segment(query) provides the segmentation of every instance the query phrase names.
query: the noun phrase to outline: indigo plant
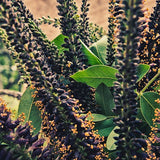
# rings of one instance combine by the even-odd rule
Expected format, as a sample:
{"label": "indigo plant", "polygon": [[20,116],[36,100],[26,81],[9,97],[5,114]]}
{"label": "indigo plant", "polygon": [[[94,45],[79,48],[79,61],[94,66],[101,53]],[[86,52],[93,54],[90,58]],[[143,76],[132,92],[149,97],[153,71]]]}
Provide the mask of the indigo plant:
{"label": "indigo plant", "polygon": [[[160,12],[160,1],[157,0],[156,3],[156,8],[155,6],[154,11],[151,15],[150,20],[148,24],[148,29],[146,29],[143,33],[143,39],[141,39],[141,44],[139,48],[139,55],[141,63],[145,64],[149,64],[151,67],[150,71],[139,83],[139,89],[141,89],[157,74],[158,70],[160,67],[160,57],[159,53],[160,45],[160,39],[159,35],[160,29],[160,16],[159,18]],[[159,83],[159,79],[158,79],[152,83],[152,85],[147,89],[149,90],[153,90],[153,87],[156,87]]]}
{"label": "indigo plant", "polygon": [[[28,87],[22,96],[15,119],[11,118],[13,114],[6,106],[3,100],[0,98],[0,154],[4,159],[33,160],[97,160],[123,160],[159,158],[159,139],[158,134],[159,120],[160,96],[157,91],[159,87],[159,77],[160,73],[159,64],[159,2],[158,0],[149,21],[145,16],[142,0],[109,0],[109,9],[110,15],[108,20],[109,24],[107,34],[95,24],[95,25],[90,24],[88,16],[89,4],[88,0],[82,0],[81,12],[79,16],[78,8],[75,0],[57,0],[58,4],[57,6],[59,19],[49,18],[51,17],[36,20],[21,0],[0,0],[0,27],[4,32],[4,36],[1,40],[9,51],[11,56],[15,61],[21,77],[21,82],[26,83]],[[39,27],[41,23],[53,24],[53,28],[59,26],[61,34],[52,41],[48,40],[46,36]],[[151,143],[154,137],[156,140],[156,145]]]}

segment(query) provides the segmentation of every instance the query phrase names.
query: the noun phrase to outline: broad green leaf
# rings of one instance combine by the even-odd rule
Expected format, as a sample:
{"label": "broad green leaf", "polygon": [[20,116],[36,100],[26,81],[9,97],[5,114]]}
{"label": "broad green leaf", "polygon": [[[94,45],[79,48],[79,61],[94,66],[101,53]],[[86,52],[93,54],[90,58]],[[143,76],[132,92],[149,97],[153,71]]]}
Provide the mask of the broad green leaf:
{"label": "broad green leaf", "polygon": [[159,98],[160,100],[160,95],[156,93],[152,92],[146,92],[142,94],[140,98],[140,108],[143,116],[148,124],[151,126],[153,125],[153,123],[152,119],[154,119],[154,112],[156,108],[160,108],[160,104],[159,104],[156,102],[154,101]]}
{"label": "broad green leaf", "polygon": [[64,41],[65,38],[67,38],[67,36],[65,36],[62,34],[61,34],[58,36],[53,40],[52,41],[51,43],[54,43],[57,47],[59,51],[59,54],[63,53],[63,51],[68,50],[66,48],[62,47],[62,44],[66,43]]}
{"label": "broad green leaf", "polygon": [[85,70],[79,71],[77,72],[73,75],[70,77],[72,78],[78,82],[86,83],[88,85],[94,88],[96,88],[102,83],[103,83],[107,86],[110,87],[114,85],[113,83],[117,80],[116,76],[117,70],[111,67],[102,65],[95,65],[90,67]]}
{"label": "broad green leaf", "polygon": [[137,113],[137,118],[145,122],[146,122],[143,116],[140,108],[138,108]]}
{"label": "broad green leaf", "polygon": [[25,113],[25,122],[28,121],[32,121],[32,124],[34,127],[35,128],[34,133],[38,133],[41,127],[41,114],[37,107],[35,106],[33,102],[34,100],[33,96],[32,98],[32,92],[34,91],[29,88],[28,87],[22,96],[20,102],[18,111],[18,115],[22,114],[20,113]]}
{"label": "broad green leaf", "polygon": [[102,61],[93,53],[92,52],[80,39],[81,44],[82,48],[81,46],[81,51],[83,52],[86,57],[88,61],[88,64],[91,65],[103,65]]}
{"label": "broad green leaf", "polygon": [[115,126],[115,124],[113,122],[113,118],[111,118],[98,122],[95,123],[95,128],[93,129],[98,130],[98,134],[101,136],[107,137],[113,129]]}
{"label": "broad green leaf", "polygon": [[97,104],[101,107],[102,113],[106,116],[110,116],[114,115],[112,111],[112,110],[114,107],[114,100],[112,95],[108,87],[103,83],[101,83],[97,88],[95,93],[95,97]]}
{"label": "broad green leaf", "polygon": [[0,95],[0,97],[4,100],[7,105],[8,106],[6,107],[11,109],[13,114],[12,115],[14,114],[14,117],[11,119],[15,119],[17,117],[19,102],[21,101],[16,98],[12,96],[6,95]]}
{"label": "broad green leaf", "polygon": [[107,157],[111,159],[109,160],[115,160],[117,158],[117,154],[116,153],[118,152],[115,151],[113,151],[107,155],[110,157]]}
{"label": "broad green leaf", "polygon": [[[87,120],[91,120],[91,118],[93,122],[97,122],[102,121],[107,119],[107,117],[105,115],[92,113],[92,114],[87,117]],[[85,115],[87,114],[83,114],[81,115]]]}
{"label": "broad green leaf", "polygon": [[115,133],[114,130],[119,128],[117,125],[111,132],[108,137],[107,140],[106,146],[108,150],[115,150],[116,149],[116,145],[115,144],[116,140],[113,138],[119,135]]}
{"label": "broad green leaf", "polygon": [[103,36],[101,39],[91,45],[90,50],[104,63],[102,64],[106,64],[106,55],[107,41],[107,36]]}
{"label": "broad green leaf", "polygon": [[149,70],[150,68],[150,66],[146,64],[139,64],[137,68],[137,72],[138,78],[137,82],[139,82],[146,74]]}

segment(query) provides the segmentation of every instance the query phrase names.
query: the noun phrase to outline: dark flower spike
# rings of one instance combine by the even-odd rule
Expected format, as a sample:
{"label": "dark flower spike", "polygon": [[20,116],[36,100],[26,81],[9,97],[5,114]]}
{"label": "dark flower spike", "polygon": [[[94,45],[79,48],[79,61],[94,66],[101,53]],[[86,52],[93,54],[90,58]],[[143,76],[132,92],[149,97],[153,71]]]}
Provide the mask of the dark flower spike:
{"label": "dark flower spike", "polygon": [[[50,137],[50,139],[52,150],[57,151],[62,159],[72,159],[77,158],[86,159],[90,159],[90,157],[98,157],[102,159],[106,159],[106,155],[104,155],[103,150],[103,139],[98,136],[93,130],[93,125],[89,122],[85,120],[85,118],[80,116],[81,113],[79,109],[80,105],[78,100],[74,99],[61,80],[61,76],[53,72],[52,66],[41,49],[41,44],[37,45],[36,41],[33,36],[32,32],[29,29],[25,35],[27,39],[27,33],[29,34],[28,43],[27,45],[17,31],[23,31],[27,26],[26,22],[20,20],[14,24],[14,20],[12,24],[8,23],[8,29],[14,29],[14,42],[16,41],[18,42],[14,44],[15,48],[14,48],[18,53],[19,62],[23,62],[23,70],[29,78],[29,83],[31,83],[37,90],[33,96],[38,100],[34,104],[41,110],[42,116],[42,121],[43,128],[42,128],[46,135]],[[8,12],[12,13],[12,8],[16,10],[13,4],[7,1],[3,2],[3,6]],[[27,132],[28,133],[27,127],[23,132],[23,128],[20,135],[22,135],[21,139],[26,137]],[[37,155],[39,153],[40,149],[34,151],[34,155]],[[13,6],[7,7],[10,9],[5,8],[6,4]],[[3,17],[7,17],[7,15],[3,13]],[[54,155],[52,155],[51,159],[55,159]],[[6,30],[7,34],[8,32],[7,28]],[[17,25],[18,22],[20,25]],[[32,49],[32,52],[29,50]]]}
{"label": "dark flower spike", "polygon": [[57,7],[59,12],[58,14],[60,17],[60,24],[63,36],[64,35],[68,37],[65,39],[65,43],[62,46],[68,49],[69,50],[64,51],[65,59],[65,63],[66,63],[64,67],[66,68],[66,73],[64,73],[66,77],[67,77],[74,73],[78,71],[78,69],[83,69],[87,67],[85,67],[86,59],[81,51],[81,45],[79,41],[79,36],[76,34],[79,33],[78,28],[77,17],[76,19],[77,12],[77,8],[74,0],[58,0],[56,1],[60,4]]}
{"label": "dark flower spike", "polygon": [[115,114],[117,114],[119,118],[116,118],[114,121],[118,128],[115,132],[119,135],[116,137],[117,153],[117,160],[128,159],[144,159],[148,155],[142,151],[146,146],[143,139],[142,134],[138,134],[135,132],[137,123],[141,123],[136,120],[137,108],[136,94],[134,91],[135,85],[137,80],[136,69],[138,61],[137,57],[138,49],[137,51],[138,46],[138,42],[140,39],[141,33],[139,29],[141,22],[142,24],[141,18],[143,17],[143,13],[141,9],[142,0],[135,0],[137,1],[132,0],[128,1],[129,0],[122,0],[120,1],[115,1],[118,3],[115,9],[114,14],[118,20],[119,24],[118,29],[119,29],[118,40],[117,53],[118,51],[117,58],[117,62],[116,67],[119,71],[119,74],[117,76],[118,82],[116,83],[114,88],[115,92],[114,94],[115,98],[115,104],[116,106],[114,110]]}
{"label": "dark flower spike", "polygon": [[[160,122],[160,110],[158,107],[157,109],[156,107],[154,116],[155,118],[153,120],[153,126],[151,128],[151,132],[149,138],[148,136],[147,145],[147,149],[146,151],[149,156],[150,157],[146,160],[153,159],[159,159],[160,157],[160,132],[159,126]],[[159,103],[158,101],[157,103]]]}
{"label": "dark flower spike", "polygon": [[107,64],[108,66],[112,66],[112,65],[115,61],[115,57],[114,57],[116,52],[115,49],[115,39],[114,34],[115,36],[115,30],[116,26],[115,24],[116,20],[115,22],[114,10],[117,10],[118,8],[118,6],[116,6],[115,1],[116,0],[110,0],[109,3],[109,9],[108,9],[110,16],[108,18],[108,37],[107,52],[107,56],[106,61],[107,59]]}
{"label": "dark flower spike", "polygon": [[105,35],[106,35],[106,31],[101,27],[96,24],[90,23],[89,24],[89,36],[90,42],[91,44],[96,42],[100,39]]}
{"label": "dark flower spike", "polygon": [[80,16],[81,18],[80,20],[79,31],[80,38],[88,47],[90,43],[89,32],[89,21],[88,14],[90,3],[89,5],[88,0],[82,0],[81,12],[82,12]]}
{"label": "dark flower spike", "polygon": [[[150,20],[148,23],[148,27],[143,33],[142,31],[142,36],[143,36],[140,42],[139,52],[140,62],[143,64],[147,64],[151,67],[149,72],[138,84],[138,89],[141,90],[142,90],[149,81],[157,74],[158,70],[160,67],[160,28],[160,1],[158,0],[156,1],[156,5],[152,14],[151,15]],[[157,80],[152,83],[148,89],[148,91],[152,91],[155,86],[159,85],[160,81],[157,77]]]}
{"label": "dark flower spike", "polygon": [[[25,25],[26,23],[28,27],[33,35],[34,39],[34,41],[36,41],[39,46],[37,46],[37,49],[43,51],[45,58],[48,62],[48,63],[52,64],[52,71],[56,71],[59,75],[60,74],[63,72],[62,67],[64,66],[60,66],[63,64],[63,55],[59,55],[57,47],[47,39],[45,34],[42,32],[38,26],[38,22],[32,17],[34,16],[30,16],[31,14],[25,7],[23,2],[19,0],[20,1],[14,1],[14,6],[16,6],[18,7],[16,11],[18,13],[19,17],[25,17],[23,21],[24,21]],[[38,52],[36,56],[40,56],[38,54]],[[32,50],[31,51],[32,53]]]}
{"label": "dark flower spike", "polygon": [[[79,38],[85,39],[85,42],[86,40],[88,45],[89,41],[85,38],[88,37],[88,21],[87,14],[89,5],[87,1],[85,0],[82,1],[82,6],[81,8],[82,12],[81,16],[82,20],[80,20],[81,25],[79,27],[78,25],[76,17],[77,13],[77,8],[74,0],[65,0],[61,1],[58,1],[59,5],[57,7],[59,11],[61,29],[63,34],[69,38],[65,38],[65,43],[62,45],[68,50],[64,51],[65,58],[64,56],[65,61],[64,66],[63,75],[68,79],[70,75],[74,74],[76,72],[80,69],[81,70],[87,68],[86,64],[86,60],[82,52],[81,51],[81,45],[79,41]],[[94,91],[91,87],[89,87],[85,84],[75,82],[74,80],[70,78],[70,83],[68,84],[68,88],[76,99],[79,99],[80,103],[86,108],[80,108],[82,109],[86,112],[90,110],[94,112],[98,110],[96,107],[95,109]],[[77,34],[79,32],[80,36]],[[81,92],[81,94],[78,93]]]}
{"label": "dark flower spike", "polygon": [[[38,134],[34,136],[33,137],[32,127],[29,122],[24,125],[20,125],[23,120],[19,118],[17,120],[13,121],[11,118],[11,112],[6,106],[6,105],[2,99],[0,98],[0,144],[0,155],[1,159],[22,160],[22,159],[27,160],[32,160],[32,158],[40,159],[44,156],[43,154],[44,150],[43,147],[44,139],[40,139],[38,136]],[[47,148],[44,149],[47,150],[49,153],[49,149]],[[38,150],[39,152],[34,153]],[[50,155],[51,154],[47,155],[50,156]]]}

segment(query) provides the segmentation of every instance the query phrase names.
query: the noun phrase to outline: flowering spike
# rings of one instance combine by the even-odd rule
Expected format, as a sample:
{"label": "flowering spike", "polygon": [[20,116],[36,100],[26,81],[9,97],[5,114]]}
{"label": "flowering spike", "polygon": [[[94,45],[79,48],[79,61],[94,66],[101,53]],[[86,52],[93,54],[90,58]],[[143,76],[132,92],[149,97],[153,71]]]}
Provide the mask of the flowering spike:
{"label": "flowering spike", "polygon": [[115,12],[114,14],[118,20],[119,24],[118,29],[119,29],[119,33],[117,37],[118,38],[117,57],[117,62],[116,67],[119,71],[119,74],[117,76],[118,82],[116,83],[114,88],[115,92],[115,104],[116,106],[114,110],[115,114],[117,114],[119,118],[114,120],[118,128],[115,132],[119,135],[116,139],[117,150],[118,160],[125,159],[136,159],[138,158],[143,159],[147,156],[142,152],[141,148],[146,147],[144,144],[145,141],[142,138],[142,136],[137,135],[135,131],[137,122],[136,118],[137,110],[137,103],[136,99],[137,95],[134,91],[135,85],[137,80],[136,69],[138,61],[137,55],[138,51],[138,42],[140,39],[140,34],[141,32],[139,28],[141,23],[141,18],[143,17],[143,13],[140,7],[143,1],[139,0],[133,1],[135,0],[126,1],[128,0],[121,0],[115,2],[119,4],[115,7]]}

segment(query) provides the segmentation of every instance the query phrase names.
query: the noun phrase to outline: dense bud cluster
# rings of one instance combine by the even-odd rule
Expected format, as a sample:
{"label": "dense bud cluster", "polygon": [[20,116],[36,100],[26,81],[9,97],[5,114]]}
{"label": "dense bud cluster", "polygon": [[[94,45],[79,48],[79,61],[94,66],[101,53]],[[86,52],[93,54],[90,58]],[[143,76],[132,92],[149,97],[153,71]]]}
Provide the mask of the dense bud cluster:
{"label": "dense bud cluster", "polygon": [[88,14],[90,3],[89,5],[88,0],[82,0],[81,12],[82,12],[80,16],[81,17],[80,21],[80,25],[79,28],[80,26],[79,32],[80,38],[88,47],[90,43],[89,32],[89,21]]}
{"label": "dense bud cluster", "polygon": [[160,109],[158,108],[156,108],[155,111],[155,116],[154,114],[155,118],[153,120],[153,126],[151,128],[151,132],[147,142],[147,153],[149,157],[147,160],[152,159],[159,159],[160,157],[160,147],[159,145],[160,141],[160,137],[159,132],[160,132],[159,128],[160,120]]}
{"label": "dense bud cluster", "polygon": [[58,0],[59,5],[57,7],[59,11],[59,13],[57,13],[61,16],[60,19],[60,24],[62,32],[62,34],[68,37],[69,38],[65,38],[65,43],[62,45],[63,47],[69,49],[65,51],[64,52],[66,65],[65,63],[66,69],[66,73],[63,73],[67,76],[68,76],[74,73],[80,69],[86,68],[85,67],[84,62],[85,64],[86,60],[84,56],[81,51],[81,46],[79,40],[79,36],[77,35],[78,31],[78,26],[76,16],[77,12],[77,8],[74,1],[72,0]]}
{"label": "dense bud cluster", "polygon": [[[16,57],[18,60],[17,62],[22,65],[21,70],[28,78],[25,80],[29,83],[33,85],[36,90],[33,96],[37,98],[35,104],[41,111],[42,119],[42,129],[45,134],[50,138],[50,148],[55,151],[56,155],[52,155],[51,159],[55,159],[57,154],[58,154],[61,159],[106,159],[106,156],[103,152],[103,138],[100,138],[93,130],[93,124],[80,115],[81,111],[79,110],[80,104],[78,100],[74,99],[67,87],[63,82],[62,75],[58,73],[57,69],[53,67],[56,63],[54,58],[50,55],[52,47],[41,32],[32,17],[25,21],[25,16],[26,18],[29,11],[24,10],[24,4],[19,1],[8,1],[10,2],[3,1],[0,6],[6,11],[1,18],[6,19],[5,24],[5,28],[3,24],[1,26],[5,29],[10,40],[16,52]],[[13,22],[12,15],[17,14],[18,19]],[[52,55],[56,54],[52,49]],[[16,12],[14,14],[13,9]],[[68,39],[64,40],[68,42]],[[23,11],[23,15],[21,14]]]}
{"label": "dense bud cluster", "polygon": [[[148,82],[157,74],[158,70],[160,67],[160,35],[159,37],[160,29],[160,1],[158,0],[156,2],[156,7],[154,7],[154,11],[151,15],[150,20],[148,23],[148,29],[145,30],[142,35],[143,35],[143,39],[142,37],[140,44],[139,51],[140,62],[143,64],[147,64],[151,66],[149,73],[140,81],[138,85],[138,89],[141,90],[146,84]],[[159,84],[160,81],[158,79],[147,89],[149,90],[153,90],[153,87]]]}
{"label": "dense bud cluster", "polygon": [[106,55],[107,64],[108,66],[112,66],[112,65],[115,61],[115,57],[114,57],[116,52],[115,49],[115,35],[114,37],[115,33],[116,24],[115,26],[116,19],[115,21],[116,17],[114,16],[115,0],[110,0],[109,3],[109,10],[108,10],[110,14],[110,16],[108,18],[108,37],[107,52],[107,57]]}
{"label": "dense bud cluster", "polygon": [[105,35],[106,35],[106,31],[101,27],[96,24],[90,23],[89,26],[89,32],[90,42],[91,44],[98,41],[100,39]]}
{"label": "dense bud cluster", "polygon": [[[82,9],[81,19],[82,17],[81,23],[84,23],[78,27],[77,18],[76,20],[77,9],[74,1],[72,0],[69,0],[65,1],[59,1],[58,0],[59,4],[57,7],[59,11],[60,19],[60,23],[62,31],[62,33],[69,38],[65,38],[65,42],[62,46],[67,49],[64,51],[65,59],[65,63],[63,68],[66,68],[63,72],[63,74],[66,78],[80,69],[81,70],[87,68],[86,63],[86,59],[81,51],[81,45],[79,41],[79,38],[85,39],[86,41],[88,40],[84,37],[89,37],[85,34],[88,30],[88,22],[87,13],[89,4],[85,1],[87,0],[83,1],[81,11]],[[69,83],[68,87],[75,98],[79,100],[82,105],[85,106],[85,112],[90,111],[94,112],[96,109],[94,111],[95,102],[94,97],[94,93],[93,89],[85,84],[75,82],[75,81],[70,79],[70,83]],[[80,37],[78,34],[76,33],[80,33]],[[81,92],[81,94],[78,93]]]}
{"label": "dense bud cluster", "polygon": [[137,50],[141,32],[144,28],[139,27],[142,22],[141,22],[140,18],[143,17],[143,13],[141,9],[142,0],[133,1],[135,0],[126,1],[128,0],[117,0],[118,5],[115,6],[115,11],[114,15],[115,15],[119,22],[119,26],[118,27],[119,31],[118,40],[117,55],[116,53],[117,61],[116,67],[119,71],[119,74],[116,75],[118,80],[115,84],[114,90],[115,90],[114,96],[116,108],[115,106],[114,112],[119,116],[114,119],[115,123],[118,127],[115,131],[119,136],[114,138],[118,141],[115,143],[117,146],[117,155],[118,155],[117,159],[120,160],[125,159],[123,160],[130,159],[145,159],[147,156],[141,149],[146,147],[146,141],[141,138],[141,134],[136,127],[139,122],[136,120],[137,110],[137,102],[136,98],[137,96],[134,91],[136,88],[137,75],[136,74],[136,68],[139,61],[137,57],[138,50]]}
{"label": "dense bud cluster", "polygon": [[43,149],[43,147],[44,139],[38,137],[38,134],[34,135],[33,136],[32,128],[31,124],[29,122],[24,125],[21,125],[22,121],[22,119],[18,118],[17,120],[13,121],[11,118],[11,112],[6,106],[6,105],[2,99],[0,99],[0,146],[0,155],[1,159],[6,159],[19,160],[23,159],[27,160],[31,160],[33,158],[37,158],[37,160],[40,160],[49,159],[50,153],[49,149],[47,148]]}
{"label": "dense bud cluster", "polygon": [[[159,26],[160,8],[160,1],[157,0],[156,6],[148,24],[148,31],[145,29],[147,25],[142,8],[143,0],[109,0],[109,11],[111,14],[109,18],[109,24],[107,52],[107,60],[109,67],[114,65],[118,72],[116,75],[117,80],[114,87],[109,88],[112,92],[114,96],[114,102],[109,105],[109,109],[114,106],[114,117],[109,115],[100,115],[100,119],[95,120],[100,113],[95,104],[94,94],[95,90],[85,84],[76,82],[69,77],[76,72],[87,68],[87,61],[81,50],[81,46],[80,39],[85,42],[87,46],[98,39],[97,30],[100,38],[103,31],[98,28],[89,26],[87,14],[89,9],[89,5],[87,0],[82,0],[81,14],[78,18],[75,0],[57,0],[58,4],[58,13],[60,17],[59,22],[64,39],[64,43],[62,44],[63,52],[59,51],[55,45],[53,40],[51,43],[39,27],[39,23],[34,19],[32,15],[21,0],[0,0],[0,28],[5,31],[5,37],[0,36],[0,41],[3,41],[18,65],[18,68],[24,80],[33,91],[32,96],[34,100],[33,104],[38,108],[41,113],[42,122],[40,134],[33,135],[32,127],[30,121],[22,125],[23,120],[20,115],[14,122],[11,118],[11,111],[7,109],[5,104],[0,98],[0,158],[4,159],[21,160],[30,160],[34,159],[41,160],[105,160],[109,158],[104,149],[106,146],[104,137],[100,137],[99,132],[107,132],[104,135],[114,132],[108,131],[113,129],[117,136],[111,138],[115,138],[116,152],[116,160],[129,160],[138,159],[142,160],[149,159],[155,159],[160,157],[159,146],[159,131],[160,113],[159,109],[155,109],[155,118],[153,121],[154,127],[150,127],[152,131],[148,140],[144,139],[144,134],[137,128],[141,124],[137,117],[138,103],[138,98],[135,90],[137,89],[137,66],[140,58],[141,63],[145,63],[151,65],[151,70],[147,75],[139,84],[138,91],[157,73],[160,67],[160,58],[159,54],[160,46]],[[95,131],[94,127],[93,118],[97,124],[98,131]],[[158,79],[151,87],[160,83]],[[94,118],[89,114],[95,111]],[[47,140],[47,147],[43,142]],[[111,139],[108,135],[107,141]],[[156,102],[160,102],[159,97]],[[115,46],[115,37],[117,43]],[[145,151],[148,146],[147,153]],[[112,100],[112,93],[110,97]]]}

